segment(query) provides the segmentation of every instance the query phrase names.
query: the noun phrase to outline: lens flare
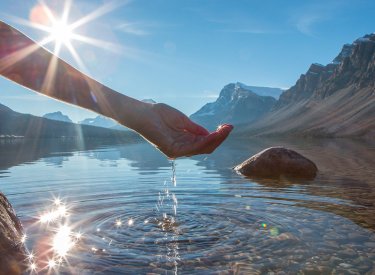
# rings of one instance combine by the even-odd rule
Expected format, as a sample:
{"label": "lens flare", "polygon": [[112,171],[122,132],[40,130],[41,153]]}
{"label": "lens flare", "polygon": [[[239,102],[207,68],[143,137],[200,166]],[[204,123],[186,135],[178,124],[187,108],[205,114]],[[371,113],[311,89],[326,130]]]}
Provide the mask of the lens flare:
{"label": "lens flare", "polygon": [[54,200],[54,204],[58,206],[59,205],[61,204],[61,199],[59,198],[55,198]]}
{"label": "lens flare", "polygon": [[31,263],[29,267],[31,271],[35,271],[37,269],[37,265],[35,263]]}
{"label": "lens flare", "polygon": [[74,243],[71,236],[71,229],[70,227],[66,225],[61,225],[53,239],[53,247],[54,251],[57,255],[61,257],[65,257],[70,249],[74,246]]}
{"label": "lens flare", "polygon": [[21,238],[21,243],[25,243],[27,238],[27,236],[25,233]]}
{"label": "lens flare", "polygon": [[116,227],[121,227],[122,225],[122,221],[119,219],[117,219],[115,223]]}
{"label": "lens flare", "polygon": [[57,265],[56,264],[55,260],[52,259],[48,261],[48,266],[49,268],[53,268]]}
{"label": "lens flare", "polygon": [[75,238],[78,240],[80,240],[82,237],[82,233],[79,232],[75,234]]}

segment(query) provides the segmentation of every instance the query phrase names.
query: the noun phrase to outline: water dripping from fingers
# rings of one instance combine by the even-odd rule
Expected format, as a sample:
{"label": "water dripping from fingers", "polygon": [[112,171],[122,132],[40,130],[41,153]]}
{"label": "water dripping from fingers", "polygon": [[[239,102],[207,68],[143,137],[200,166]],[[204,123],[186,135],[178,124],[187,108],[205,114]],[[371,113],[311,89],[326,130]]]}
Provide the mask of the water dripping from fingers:
{"label": "water dripping from fingers", "polygon": [[180,259],[178,243],[178,239],[179,231],[177,219],[177,212],[178,202],[176,194],[173,192],[177,185],[176,174],[176,164],[174,160],[171,160],[171,164],[172,174],[170,180],[166,180],[163,185],[163,189],[158,195],[158,201],[156,207],[157,211],[162,214],[157,221],[158,226],[163,233],[162,243],[166,244],[164,248],[161,249],[165,251],[162,255],[166,258],[162,259],[162,260],[173,264],[174,268],[173,272],[177,275],[178,267],[178,263]]}

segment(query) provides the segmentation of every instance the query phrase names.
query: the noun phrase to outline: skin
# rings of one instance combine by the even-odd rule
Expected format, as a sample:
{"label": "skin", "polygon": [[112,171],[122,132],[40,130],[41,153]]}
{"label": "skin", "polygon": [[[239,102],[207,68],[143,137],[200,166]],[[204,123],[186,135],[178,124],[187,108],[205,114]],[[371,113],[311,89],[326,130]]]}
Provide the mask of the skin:
{"label": "skin", "polygon": [[210,133],[206,129],[190,120],[186,115],[170,106],[162,103],[151,104],[139,101],[109,88],[81,72],[36,43],[19,31],[0,21],[0,74],[5,77],[27,88],[50,97],[90,110],[108,117],[137,132],[161,151],[169,158],[174,158],[199,154],[208,154],[214,151],[227,137],[234,127],[227,124],[222,125],[215,131]]}

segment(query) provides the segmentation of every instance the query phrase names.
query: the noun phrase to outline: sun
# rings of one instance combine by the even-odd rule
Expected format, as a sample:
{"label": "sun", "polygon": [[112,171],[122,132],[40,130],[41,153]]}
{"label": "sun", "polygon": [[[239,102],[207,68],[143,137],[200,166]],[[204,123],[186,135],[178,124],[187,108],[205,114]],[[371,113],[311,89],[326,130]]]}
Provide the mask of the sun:
{"label": "sun", "polygon": [[71,40],[74,35],[74,33],[70,25],[66,22],[62,20],[60,21],[56,21],[51,27],[49,31],[50,33],[51,39],[53,39],[57,45],[58,44],[69,45],[71,42]]}
{"label": "sun", "polygon": [[[113,43],[84,35],[84,30],[81,26],[86,26],[92,21],[110,12],[116,8],[129,3],[125,1],[109,2],[96,8],[86,15],[80,15],[77,5],[73,5],[73,0],[49,1],[51,6],[46,5],[45,0],[37,0],[37,4],[30,9],[29,20],[11,16],[10,19],[16,23],[44,32],[45,34],[40,41],[27,47],[22,49],[21,59],[35,51],[40,47],[44,47],[48,44],[52,44],[52,49],[50,49],[53,54],[49,62],[48,67],[42,84],[43,90],[49,90],[53,84],[55,79],[57,67],[62,49],[67,50],[62,55],[74,62],[77,68],[89,74],[89,70],[85,65],[84,61],[81,54],[79,54],[76,47],[86,44],[106,50],[123,54],[125,49],[132,53],[130,48],[119,46]],[[54,217],[45,215],[42,222],[47,222]],[[20,59],[15,59],[11,62],[16,62]]]}
{"label": "sun", "polygon": [[120,47],[112,43],[83,35],[76,30],[99,17],[100,17],[110,12],[116,8],[127,3],[125,2],[110,2],[97,8],[90,13],[77,19],[72,21],[70,17],[72,9],[76,9],[73,5],[73,0],[63,0],[59,3],[63,5],[59,8],[49,6],[42,0],[38,0],[36,5],[30,10],[29,20],[21,19],[23,18],[12,17],[15,22],[45,32],[46,36],[37,43],[41,46],[44,46],[51,43],[54,45],[53,53],[58,56],[62,48],[66,48],[81,69],[86,69],[74,45],[76,41],[82,42],[97,47],[112,51],[117,51]]}

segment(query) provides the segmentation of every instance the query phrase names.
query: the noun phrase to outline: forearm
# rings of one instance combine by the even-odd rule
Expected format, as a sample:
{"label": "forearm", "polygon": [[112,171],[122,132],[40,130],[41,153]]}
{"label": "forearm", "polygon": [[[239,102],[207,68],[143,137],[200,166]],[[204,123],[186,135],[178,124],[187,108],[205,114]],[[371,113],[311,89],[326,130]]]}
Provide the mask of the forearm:
{"label": "forearm", "polygon": [[0,74],[32,90],[65,102],[85,108],[114,119],[131,128],[136,130],[139,123],[139,114],[148,104],[139,101],[116,92],[105,86],[79,71],[54,55],[44,48],[40,46],[23,34],[8,25],[4,23],[0,22]]}

